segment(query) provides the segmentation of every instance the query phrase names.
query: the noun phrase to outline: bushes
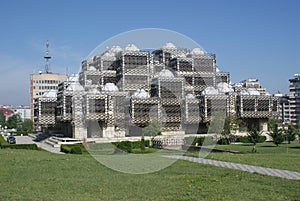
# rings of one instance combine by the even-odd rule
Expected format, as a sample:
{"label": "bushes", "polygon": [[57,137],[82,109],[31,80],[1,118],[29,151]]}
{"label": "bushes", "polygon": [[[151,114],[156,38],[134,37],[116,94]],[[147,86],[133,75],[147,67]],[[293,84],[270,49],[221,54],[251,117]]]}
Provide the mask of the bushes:
{"label": "bushes", "polygon": [[[247,143],[251,143],[248,136],[242,136],[238,137],[236,142]],[[259,136],[259,138],[258,143],[262,143],[266,141],[266,136]]]}
{"label": "bushes", "polygon": [[35,150],[39,150],[39,149],[36,144],[9,144],[3,145],[2,143],[1,148],[3,149],[7,149],[5,148],[12,149],[20,149]]}
{"label": "bushes", "polygon": [[86,151],[82,144],[62,144],[61,147],[61,152],[73,154],[81,154]]}
{"label": "bushes", "polygon": [[[141,147],[141,141],[123,141],[119,142],[114,142],[111,144],[115,145],[118,150],[116,150],[117,153],[119,149],[120,150],[124,151],[128,153],[132,153],[132,150],[135,149],[140,149]],[[148,140],[143,141],[145,142],[145,147],[149,147],[150,143],[150,141]]]}
{"label": "bushes", "polygon": [[6,141],[2,135],[0,135],[0,147],[2,147],[2,145],[9,145],[7,141]]}
{"label": "bushes", "polygon": [[202,146],[204,142],[206,146],[207,145],[211,145],[216,143],[215,142],[213,138],[213,137],[208,136],[206,137],[186,137],[185,140],[185,144],[189,146],[196,146],[194,145],[198,144],[198,146]]}

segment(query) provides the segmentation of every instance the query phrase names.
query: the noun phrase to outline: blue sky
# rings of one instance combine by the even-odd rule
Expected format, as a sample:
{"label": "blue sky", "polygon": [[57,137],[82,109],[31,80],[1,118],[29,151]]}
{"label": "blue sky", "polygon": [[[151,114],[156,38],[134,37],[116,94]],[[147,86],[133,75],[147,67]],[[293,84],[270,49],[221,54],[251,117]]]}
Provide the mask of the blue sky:
{"label": "blue sky", "polygon": [[88,56],[91,51],[104,41],[117,34],[135,29],[148,28],[156,28],[169,29],[185,35],[200,44],[207,52],[216,54],[219,70],[231,72],[231,81],[235,82],[250,78],[258,78],[261,82],[262,86],[272,93],[279,91],[283,93],[288,93],[288,80],[296,73],[300,73],[300,1],[294,0],[279,1],[269,0],[235,0],[155,1],[93,1],[89,0],[85,1],[50,1],[30,0],[26,1],[10,0],[2,0],[0,8],[0,95],[1,93],[0,104],[29,104],[29,74],[35,73],[44,68],[45,63],[43,58],[45,50],[45,42],[48,38],[50,42],[50,51],[53,58],[51,62],[51,68],[53,72],[65,73],[67,68],[69,73],[77,73],[80,67],[81,61]]}

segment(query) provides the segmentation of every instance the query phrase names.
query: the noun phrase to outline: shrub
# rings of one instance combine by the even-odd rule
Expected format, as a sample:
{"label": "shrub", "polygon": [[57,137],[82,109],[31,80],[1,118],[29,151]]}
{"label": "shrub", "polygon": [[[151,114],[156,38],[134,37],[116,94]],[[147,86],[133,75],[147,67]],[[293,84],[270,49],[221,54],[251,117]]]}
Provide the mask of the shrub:
{"label": "shrub", "polygon": [[6,148],[15,149],[20,149],[35,150],[39,150],[39,149],[36,144],[4,144],[6,145],[1,145],[1,148],[6,149]]}
{"label": "shrub", "polygon": [[191,137],[187,137],[183,138],[185,139],[185,144],[188,146],[195,146],[198,140],[197,137],[195,137],[189,136]]}
{"label": "shrub", "polygon": [[3,145],[9,145],[9,144],[4,138],[1,134],[0,137],[0,147]]}
{"label": "shrub", "polygon": [[222,145],[226,145],[230,144],[229,139],[225,138],[222,138],[218,140],[217,144]]}
{"label": "shrub", "polygon": [[132,143],[129,141],[123,141],[121,142],[115,142],[111,143],[114,144],[117,148],[118,149],[119,149],[128,153],[132,153]]}
{"label": "shrub", "polygon": [[[237,138],[237,142],[246,143],[252,143],[249,141],[249,137],[247,136],[241,136]],[[259,136],[258,143],[262,143],[266,141],[266,136]]]}
{"label": "shrub", "polygon": [[72,147],[70,151],[71,154],[82,154],[82,149],[78,146],[74,146],[76,147]]}
{"label": "shrub", "polygon": [[62,144],[61,147],[61,152],[68,153],[72,153],[73,155],[72,150],[74,147],[79,147],[81,149],[81,153],[80,154],[84,153],[82,152],[86,152],[86,151],[82,144]]}

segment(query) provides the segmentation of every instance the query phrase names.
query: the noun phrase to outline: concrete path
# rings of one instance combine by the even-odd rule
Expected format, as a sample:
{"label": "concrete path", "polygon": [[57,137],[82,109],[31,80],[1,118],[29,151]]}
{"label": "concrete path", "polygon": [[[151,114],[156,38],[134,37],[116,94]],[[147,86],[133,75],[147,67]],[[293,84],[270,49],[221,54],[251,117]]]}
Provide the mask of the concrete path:
{"label": "concrete path", "polygon": [[266,175],[279,177],[289,179],[300,180],[300,172],[276,169],[272,168],[268,168],[257,166],[243,164],[237,163],[227,162],[214,160],[201,158],[192,157],[175,155],[176,156],[166,156],[164,157],[170,158],[184,160],[195,162],[203,164],[207,164],[222,167],[245,171],[253,173],[258,173]]}
{"label": "concrete path", "polygon": [[19,144],[33,144],[33,143],[37,144],[37,146],[49,152],[60,154],[65,154],[62,152],[60,152],[60,148],[57,148],[45,143],[46,142],[36,142],[32,140],[34,139],[28,136],[15,136],[16,138],[16,143]]}

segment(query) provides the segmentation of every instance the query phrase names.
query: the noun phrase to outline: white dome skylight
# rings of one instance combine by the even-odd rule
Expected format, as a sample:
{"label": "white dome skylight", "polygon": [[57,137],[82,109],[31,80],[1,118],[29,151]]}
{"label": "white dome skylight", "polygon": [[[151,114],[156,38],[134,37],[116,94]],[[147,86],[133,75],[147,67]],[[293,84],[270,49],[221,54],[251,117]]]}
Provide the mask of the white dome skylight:
{"label": "white dome skylight", "polygon": [[175,45],[172,43],[169,42],[167,43],[163,46],[163,49],[177,49]]}
{"label": "white dome skylight", "polygon": [[133,44],[129,44],[125,47],[125,51],[134,52],[135,51],[139,51],[139,49],[137,48],[138,47]]}
{"label": "white dome skylight", "polygon": [[135,93],[134,91],[133,98],[142,99],[146,99],[150,97],[149,93],[147,92],[143,89],[139,90],[139,88]]}
{"label": "white dome skylight", "polygon": [[173,78],[174,76],[174,75],[170,70],[164,69],[161,71],[160,70],[159,77],[168,78]]}
{"label": "white dome skylight", "polygon": [[106,83],[102,88],[103,91],[112,92],[119,91],[118,87],[113,83]]}

